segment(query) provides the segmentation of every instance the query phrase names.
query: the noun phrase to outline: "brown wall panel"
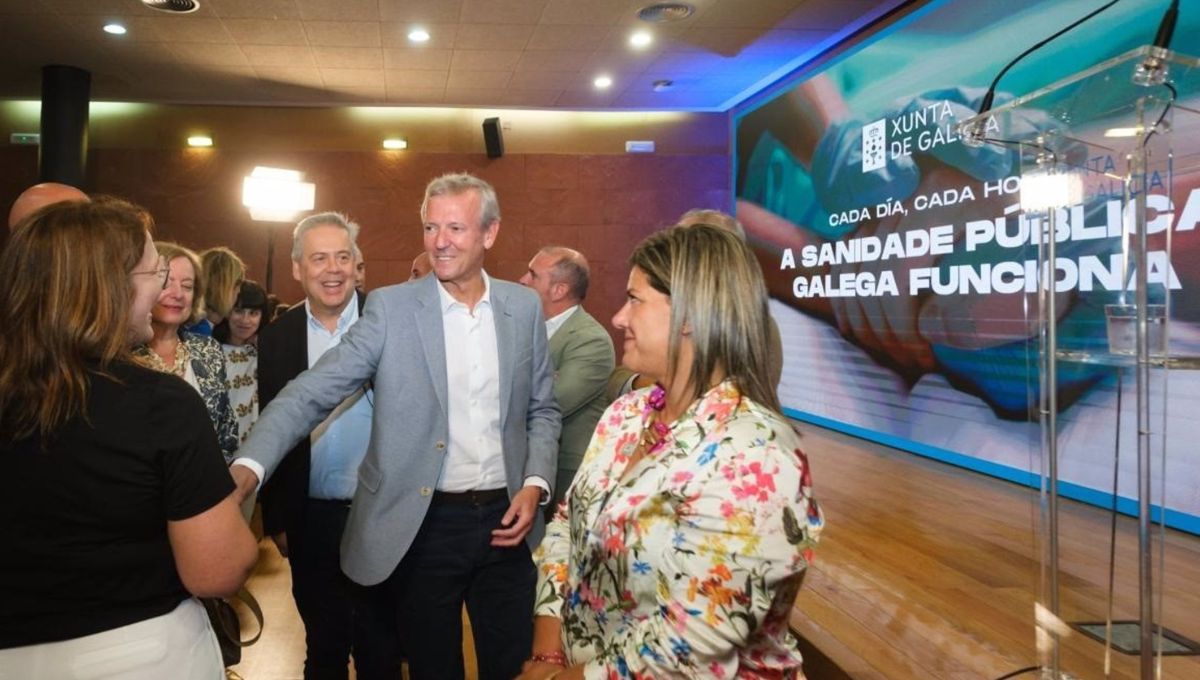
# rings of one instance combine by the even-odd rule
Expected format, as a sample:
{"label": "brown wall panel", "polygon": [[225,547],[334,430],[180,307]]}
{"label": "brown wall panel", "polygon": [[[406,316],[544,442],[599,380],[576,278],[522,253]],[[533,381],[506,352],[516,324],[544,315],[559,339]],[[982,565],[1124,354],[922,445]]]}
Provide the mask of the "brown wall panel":
{"label": "brown wall panel", "polygon": [[[578,248],[592,260],[593,284],[585,307],[607,326],[623,301],[628,255],[641,238],[693,207],[729,208],[729,160],[727,154],[667,155],[512,154],[491,161],[482,153],[441,153],[317,150],[242,151],[215,149],[98,148],[90,151],[89,183],[91,191],[124,197],[148,207],[158,222],[158,236],[198,249],[226,244],[244,257],[252,278],[263,280],[268,227],[251,221],[241,203],[241,181],[257,164],[298,169],[316,186],[316,210],[343,210],[362,225],[360,244],[367,262],[369,289],[407,280],[410,260],[422,249],[419,208],[425,184],[437,174],[465,169],[495,184],[503,216],[500,236],[487,261],[488,272],[503,279],[516,280],[537,248],[551,243]],[[0,206],[6,209],[23,188],[36,182],[36,147],[0,147]],[[275,227],[274,290],[288,301],[303,297],[290,272],[290,224]]]}

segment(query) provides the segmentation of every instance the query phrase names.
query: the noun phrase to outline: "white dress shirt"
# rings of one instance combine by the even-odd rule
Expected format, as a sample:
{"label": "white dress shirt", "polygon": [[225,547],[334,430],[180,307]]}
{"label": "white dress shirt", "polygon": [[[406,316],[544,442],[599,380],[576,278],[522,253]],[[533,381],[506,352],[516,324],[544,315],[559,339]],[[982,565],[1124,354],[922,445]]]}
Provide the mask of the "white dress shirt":
{"label": "white dress shirt", "polygon": [[438,485],[438,490],[454,492],[502,488],[506,487],[500,424],[499,362],[493,310],[490,297],[490,279],[484,274],[484,293],[472,310],[452,297],[443,286],[438,286],[442,312],[447,375],[449,444]]}
{"label": "white dress shirt", "polygon": [[549,340],[579,308],[579,304],[572,306],[560,313],[545,321],[546,326],[547,338]]}
{"label": "white dress shirt", "polygon": [[[472,311],[457,300],[442,286],[438,286],[442,313],[446,360],[449,442],[437,490],[449,492],[506,488],[500,413],[499,358],[489,276],[483,272],[484,292]],[[524,486],[538,486],[548,495],[549,483],[534,475],[524,480]]]}

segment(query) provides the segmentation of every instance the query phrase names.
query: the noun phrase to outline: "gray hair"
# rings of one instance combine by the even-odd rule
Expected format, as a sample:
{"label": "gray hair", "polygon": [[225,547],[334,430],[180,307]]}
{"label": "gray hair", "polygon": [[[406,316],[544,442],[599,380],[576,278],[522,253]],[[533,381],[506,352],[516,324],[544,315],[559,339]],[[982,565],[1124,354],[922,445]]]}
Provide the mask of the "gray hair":
{"label": "gray hair", "polygon": [[351,220],[345,214],[337,212],[324,212],[309,216],[299,222],[293,231],[293,240],[291,256],[293,261],[298,262],[302,259],[303,254],[302,243],[302,238],[305,233],[319,226],[335,226],[344,229],[349,235],[353,251],[358,252],[356,240],[360,230],[359,224]]}
{"label": "gray hair", "polygon": [[590,275],[590,269],[587,259],[580,252],[570,248],[559,246],[546,246],[539,250],[539,254],[543,254],[557,259],[550,271],[551,284],[566,283],[573,299],[582,302],[585,298],[589,287]]}
{"label": "gray hair", "polygon": [[480,198],[480,227],[485,228],[500,220],[500,211],[497,197],[494,189],[488,182],[467,173],[447,173],[430,181],[427,187],[420,211],[422,222],[427,219],[427,209],[430,199],[436,196],[461,194],[472,190],[477,191]]}

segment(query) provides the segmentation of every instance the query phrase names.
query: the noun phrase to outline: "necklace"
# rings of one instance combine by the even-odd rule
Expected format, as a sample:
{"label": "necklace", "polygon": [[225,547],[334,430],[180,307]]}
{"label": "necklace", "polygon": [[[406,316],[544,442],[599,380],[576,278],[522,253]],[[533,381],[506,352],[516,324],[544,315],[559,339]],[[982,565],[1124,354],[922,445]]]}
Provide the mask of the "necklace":
{"label": "necklace", "polygon": [[646,405],[643,410],[645,421],[639,440],[639,448],[648,456],[654,455],[665,446],[670,428],[662,419],[662,412],[666,404],[666,391],[660,384],[655,384],[647,400]]}
{"label": "necklace", "polygon": [[185,376],[188,363],[190,359],[186,345],[181,341],[176,341],[173,364],[169,367],[161,356],[152,348],[148,347],[146,352],[140,355],[143,365],[154,370],[165,373],[173,374],[181,378]]}

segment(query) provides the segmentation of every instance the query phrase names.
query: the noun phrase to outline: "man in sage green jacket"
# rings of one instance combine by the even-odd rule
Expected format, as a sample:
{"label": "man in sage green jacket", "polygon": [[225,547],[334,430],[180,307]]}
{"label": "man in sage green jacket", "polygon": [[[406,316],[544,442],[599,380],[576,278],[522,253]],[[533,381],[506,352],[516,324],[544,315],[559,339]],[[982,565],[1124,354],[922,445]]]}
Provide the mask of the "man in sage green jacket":
{"label": "man in sage green jacket", "polygon": [[532,259],[520,283],[536,291],[541,299],[549,340],[548,347],[554,371],[553,393],[562,413],[562,429],[559,441],[558,470],[553,493],[554,503],[549,510],[563,500],[583,457],[598,421],[609,403],[604,390],[615,363],[615,353],[611,338],[605,328],[582,308],[589,284],[589,268],[586,258],[579,252],[566,247],[548,246],[540,250]]}

